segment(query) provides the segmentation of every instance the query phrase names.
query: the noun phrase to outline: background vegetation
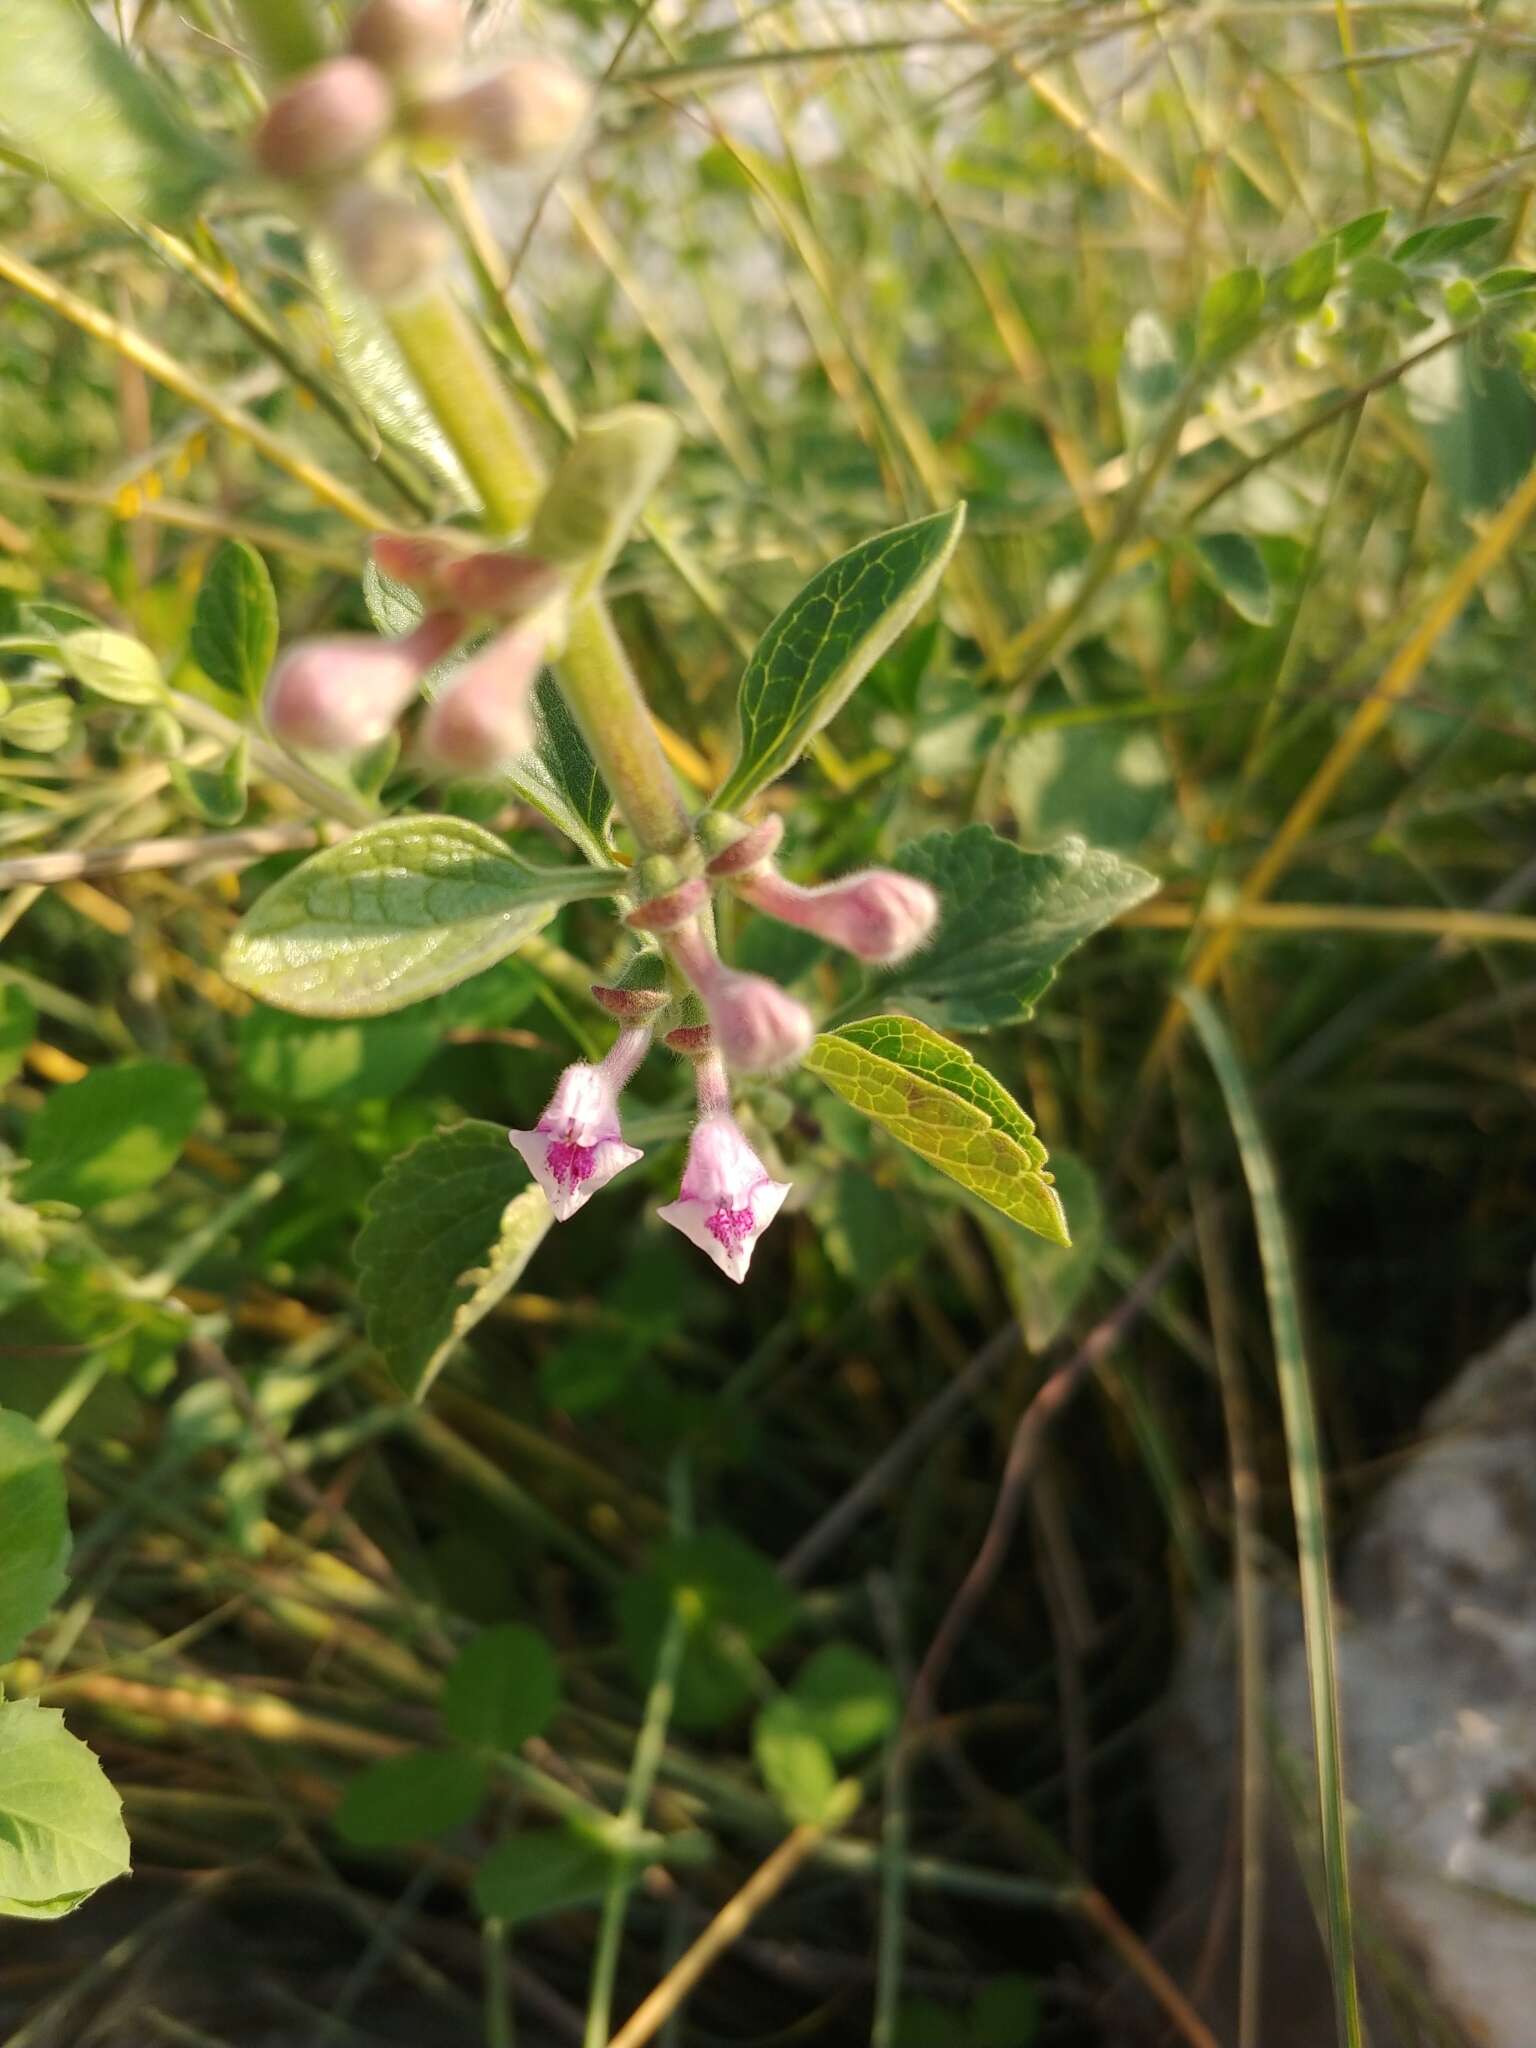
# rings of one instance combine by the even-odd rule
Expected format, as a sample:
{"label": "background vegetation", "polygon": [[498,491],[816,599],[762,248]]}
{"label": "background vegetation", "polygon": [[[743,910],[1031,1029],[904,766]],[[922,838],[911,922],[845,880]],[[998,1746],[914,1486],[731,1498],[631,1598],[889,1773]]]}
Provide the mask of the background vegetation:
{"label": "background vegetation", "polygon": [[[1165,6],[902,1],[712,7],[530,6],[518,24],[606,78],[596,134],[561,183],[434,181],[505,374],[548,423],[641,397],[677,411],[685,449],[615,582],[618,614],[683,776],[702,794],[726,766],[742,655],[815,567],[870,532],[966,498],[970,519],[941,596],[777,795],[796,873],[834,872],[935,828],[982,822],[1035,847],[1075,831],[1152,869],[1163,889],[1073,958],[1029,1024],[969,1041],[1036,1119],[1075,1230],[1068,1254],[971,1207],[807,1076],[757,1094],[798,1193],[738,1294],[655,1222],[688,1114],[658,1062],[640,1081],[647,1163],[551,1240],[415,1407],[383,1366],[402,1309],[357,1256],[371,1194],[413,1144],[462,1117],[529,1125],[562,1065],[602,1040],[585,988],[603,919],[579,903],[492,977],[377,1024],[314,1026],[250,1004],[217,970],[237,913],[307,846],[328,798],[276,770],[194,622],[221,541],[254,545],[274,578],[285,634],[365,622],[362,529],[451,511],[455,487],[400,375],[358,346],[275,196],[236,167],[174,226],[85,209],[35,167],[78,110],[48,101],[0,22],[0,575],[3,1134],[18,1164],[0,1218],[0,1400],[63,1444],[75,1544],[68,1589],[5,1683],[66,1710],[122,1792],[138,1875],[60,1924],[0,1934],[0,2004],[15,2043],[463,2041],[596,2040],[634,2007],[842,1774],[859,1780],[858,1811],[821,1837],[667,2020],[664,2040],[923,2043],[1212,2038],[1158,1962],[1160,1860],[1145,1742],[1185,1621],[1209,1597],[1294,1578],[1293,1504],[1322,1484],[1340,1536],[1457,1362],[1526,1301],[1530,1245],[1531,513],[1536,495],[1528,213],[1532,35],[1521,11],[1411,0]],[[122,0],[98,13],[206,143],[236,166],[260,93],[219,0]],[[125,873],[101,848],[259,825],[269,839]],[[758,924],[746,943],[833,1008],[850,990],[827,959]],[[100,624],[143,643],[149,668],[50,664],[50,639]],[[668,1840],[616,1865],[596,1817],[625,1803]],[[667,1618],[683,1585],[705,1618],[686,1644]],[[465,791],[462,805],[511,829],[537,821]],[[1344,1935],[1336,1842],[1320,1886]],[[1128,1969],[1145,2009],[1102,2003]],[[1308,1457],[1307,1367],[1324,1449]],[[1269,1233],[1261,1265],[1242,1167]]]}

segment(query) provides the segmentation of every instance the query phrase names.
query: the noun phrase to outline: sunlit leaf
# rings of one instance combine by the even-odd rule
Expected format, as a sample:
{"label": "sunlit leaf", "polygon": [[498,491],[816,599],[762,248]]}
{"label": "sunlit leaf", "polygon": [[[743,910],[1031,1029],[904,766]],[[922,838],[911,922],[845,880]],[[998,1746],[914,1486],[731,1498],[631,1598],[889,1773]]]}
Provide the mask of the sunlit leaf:
{"label": "sunlit leaf", "polygon": [[65,1483],[56,1445],[25,1417],[0,1408],[0,1664],[12,1658],[22,1641],[42,1624],[64,1584],[70,1541]]}
{"label": "sunlit leaf", "polygon": [[258,702],[275,656],[279,625],[277,599],[265,562],[257,551],[240,540],[225,540],[214,555],[197,593],[190,642],[197,663],[214,683],[249,702]]}
{"label": "sunlit leaf", "polygon": [[0,1915],[36,1919],[55,1919],[79,1906],[105,1883],[128,1872],[129,1842],[121,1819],[121,1801],[90,1749],[67,1731],[62,1713],[26,1699],[0,1704]]}
{"label": "sunlit leaf", "polygon": [[170,1169],[195,1126],[207,1096],[203,1080],[192,1067],[163,1061],[131,1060],[93,1070],[79,1080],[56,1087],[28,1126],[25,1148],[31,1164],[20,1185],[27,1202],[64,1201],[85,1208],[152,1185]]}

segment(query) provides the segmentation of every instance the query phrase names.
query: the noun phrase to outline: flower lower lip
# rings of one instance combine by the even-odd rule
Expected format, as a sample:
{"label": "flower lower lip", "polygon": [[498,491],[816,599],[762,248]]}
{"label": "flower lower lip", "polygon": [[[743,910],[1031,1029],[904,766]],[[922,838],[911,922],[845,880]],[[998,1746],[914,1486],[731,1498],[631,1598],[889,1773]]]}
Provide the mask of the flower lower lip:
{"label": "flower lower lip", "polygon": [[548,1147],[547,1160],[550,1173],[557,1184],[574,1187],[585,1181],[591,1174],[596,1148],[562,1140],[552,1140]]}

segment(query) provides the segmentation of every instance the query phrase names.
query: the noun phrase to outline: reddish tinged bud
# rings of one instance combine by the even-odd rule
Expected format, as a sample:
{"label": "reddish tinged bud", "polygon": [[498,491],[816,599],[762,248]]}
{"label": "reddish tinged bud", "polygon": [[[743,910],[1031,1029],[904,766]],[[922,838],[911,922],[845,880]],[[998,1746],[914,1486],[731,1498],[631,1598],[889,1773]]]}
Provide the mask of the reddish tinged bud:
{"label": "reddish tinged bud", "polygon": [[941,910],[938,896],[927,884],[897,871],[873,868],[816,888],[802,888],[788,881],[769,865],[738,880],[735,885],[745,900],[777,919],[811,931],[870,964],[891,965],[909,957],[930,938]]}
{"label": "reddish tinged bud", "polygon": [[592,97],[587,84],[561,63],[546,57],[532,56],[512,60],[495,73],[460,90],[424,101],[409,110],[410,128],[416,136],[499,166],[519,166],[566,146],[574,139],[587,115]]}
{"label": "reddish tinged bud", "polygon": [[713,1050],[713,1035],[709,1024],[680,1025],[664,1034],[664,1042],[669,1049],[680,1055],[692,1058],[699,1058]]}
{"label": "reddish tinged bud", "polygon": [[408,300],[426,288],[445,266],[449,247],[444,230],[430,214],[402,197],[367,186],[354,186],[337,193],[325,206],[323,218],[352,281],[369,296],[386,304]]}
{"label": "reddish tinged bud", "polygon": [[638,1024],[652,1019],[669,1006],[673,998],[664,990],[593,984],[590,991],[594,999],[610,1014],[624,1022]]}
{"label": "reddish tinged bud", "polygon": [[298,644],[279,661],[266,687],[264,709],[271,732],[287,745],[324,752],[354,752],[382,741],[413,697],[425,672],[458,639],[460,621],[435,614],[411,635],[395,642],[366,636],[341,636]]}
{"label": "reddish tinged bud", "polygon": [[701,876],[685,880],[663,894],[649,898],[628,913],[625,922],[634,929],[657,933],[673,931],[694,919],[709,900],[709,885]]}
{"label": "reddish tinged bud", "polygon": [[253,141],[254,154],[264,170],[276,177],[304,182],[338,177],[356,169],[379,147],[394,123],[394,103],[387,79],[372,65],[353,55],[329,59],[303,73],[274,100]]}
{"label": "reddish tinged bud", "polygon": [[441,574],[446,597],[459,609],[469,614],[490,615],[509,621],[530,612],[554,596],[565,578],[557,566],[536,556],[506,551],[482,551],[449,562]]}
{"label": "reddish tinged bud", "polygon": [[372,540],[371,553],[375,565],[384,575],[413,589],[423,596],[441,601],[445,597],[444,574],[449,565],[463,559],[464,545],[457,540],[430,534],[380,534]]}
{"label": "reddish tinged bud", "polygon": [[542,630],[516,627],[501,635],[461,670],[424,719],[418,739],[423,757],[439,771],[473,777],[491,777],[503,771],[534,744],[535,735],[531,693],[546,647]]}
{"label": "reddish tinged bud", "polygon": [[433,78],[452,65],[463,49],[464,19],[459,0],[367,0],[352,22],[349,39],[352,49],[409,90]]}
{"label": "reddish tinged bud", "polygon": [[707,872],[711,877],[720,879],[741,877],[766,863],[778,848],[783,836],[783,823],[777,816],[770,816],[716,853],[707,865]]}

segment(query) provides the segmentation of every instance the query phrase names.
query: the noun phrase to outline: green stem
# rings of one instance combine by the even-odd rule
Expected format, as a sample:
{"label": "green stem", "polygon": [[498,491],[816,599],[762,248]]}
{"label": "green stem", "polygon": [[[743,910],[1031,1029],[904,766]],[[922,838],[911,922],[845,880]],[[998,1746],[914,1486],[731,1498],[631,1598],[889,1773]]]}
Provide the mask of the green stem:
{"label": "green stem", "polygon": [[280,78],[295,74],[322,60],[328,54],[325,39],[308,0],[235,0],[250,48],[263,69]]}
{"label": "green stem", "polygon": [[514,2027],[508,1965],[506,1924],[499,1919],[491,1918],[483,1922],[482,1935],[484,1967],[485,2018],[484,2032],[486,2048],[514,2048]]}

